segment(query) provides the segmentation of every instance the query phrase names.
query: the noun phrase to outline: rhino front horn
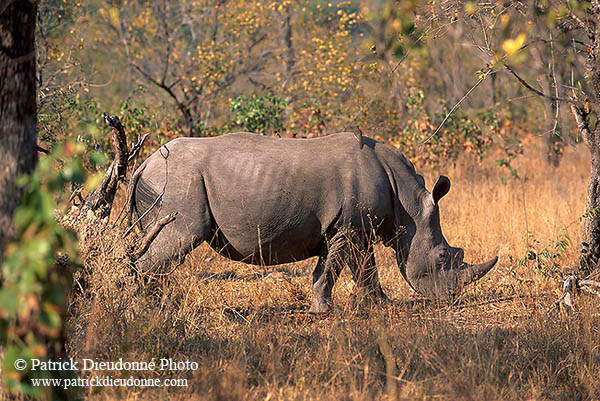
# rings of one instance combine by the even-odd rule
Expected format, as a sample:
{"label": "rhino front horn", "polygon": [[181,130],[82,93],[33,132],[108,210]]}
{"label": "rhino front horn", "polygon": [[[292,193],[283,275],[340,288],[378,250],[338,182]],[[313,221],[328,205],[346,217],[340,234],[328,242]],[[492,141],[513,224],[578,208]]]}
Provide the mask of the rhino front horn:
{"label": "rhino front horn", "polygon": [[498,256],[496,256],[489,261],[484,263],[473,265],[466,264],[465,268],[461,269],[459,273],[458,282],[460,286],[464,286],[469,284],[479,279],[491,270],[498,260]]}

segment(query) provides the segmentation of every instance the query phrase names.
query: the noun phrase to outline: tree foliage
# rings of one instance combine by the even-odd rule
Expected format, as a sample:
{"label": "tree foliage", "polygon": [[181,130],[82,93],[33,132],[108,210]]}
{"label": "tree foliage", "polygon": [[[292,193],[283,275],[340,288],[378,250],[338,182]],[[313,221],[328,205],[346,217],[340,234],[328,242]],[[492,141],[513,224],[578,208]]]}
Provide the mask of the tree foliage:
{"label": "tree foliage", "polygon": [[[86,174],[78,155],[83,147],[68,143],[57,147],[52,154],[41,159],[34,173],[29,176],[20,176],[18,183],[24,189],[19,208],[15,211],[14,220],[16,231],[14,239],[6,247],[4,261],[1,267],[2,283],[0,290],[0,341],[5,345],[2,369],[5,382],[9,389],[32,395],[48,397],[52,394],[60,394],[61,388],[32,386],[31,378],[67,377],[66,371],[32,370],[30,364],[23,370],[16,370],[15,363],[19,358],[29,362],[33,359],[59,359],[63,357],[65,340],[63,328],[67,305],[67,295],[71,286],[72,268],[77,259],[76,238],[73,232],[64,229],[56,220],[57,194],[61,193],[68,184],[84,182]],[[58,201],[65,206],[68,199],[63,198]]]}
{"label": "tree foliage", "polygon": [[231,103],[230,109],[233,115],[235,124],[251,132],[260,133],[266,133],[269,129],[276,133],[282,129],[282,124],[280,120],[282,112],[287,105],[286,101],[269,93],[262,95],[242,95],[234,99]]}
{"label": "tree foliage", "polygon": [[[234,2],[221,0],[159,2],[93,0],[74,6],[55,1],[48,2],[44,23],[50,56],[43,59],[45,74],[64,85],[46,97],[40,113],[44,138],[74,137],[95,150],[108,144],[108,132],[85,134],[98,119],[100,109],[116,109],[127,98],[127,110],[121,108],[121,118],[135,112],[145,124],[133,128],[132,133],[157,132],[155,143],[180,135],[217,135],[239,127],[254,131],[275,130],[282,136],[311,137],[343,130],[360,129],[368,135],[389,139],[414,159],[433,165],[448,159],[454,160],[465,151],[480,155],[491,143],[504,141],[497,130],[489,130],[481,115],[520,115],[514,106],[489,101],[490,96],[478,93],[466,101],[457,121],[472,126],[461,131],[448,126],[439,134],[426,141],[448,111],[472,83],[471,75],[462,73],[451,65],[456,53],[444,51],[445,47],[457,47],[449,37],[456,22],[450,21],[445,34],[435,25],[443,17],[433,8],[425,13],[421,3],[410,0],[377,2],[302,0],[297,2],[253,1]],[[266,93],[281,101],[274,109],[268,111]],[[481,63],[467,62],[465,67],[474,73],[482,68]],[[415,92],[423,94],[418,106],[414,106]],[[53,50],[60,41],[69,52]],[[500,50],[502,42],[496,37],[494,46]],[[501,96],[501,86],[497,84],[494,92]],[[53,24],[60,18],[64,23],[59,27]],[[54,78],[55,71],[65,71]]]}

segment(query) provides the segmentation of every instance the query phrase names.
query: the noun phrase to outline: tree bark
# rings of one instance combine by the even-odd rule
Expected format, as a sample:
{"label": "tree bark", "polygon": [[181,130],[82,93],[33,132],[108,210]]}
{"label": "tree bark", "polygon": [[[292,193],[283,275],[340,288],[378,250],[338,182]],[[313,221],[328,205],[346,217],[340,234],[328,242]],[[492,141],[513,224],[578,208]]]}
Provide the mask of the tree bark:
{"label": "tree bark", "polygon": [[586,206],[586,215],[582,238],[582,245],[580,259],[580,272],[586,276],[598,269],[598,261],[600,257],[600,168],[600,164],[598,158],[598,150],[596,145],[595,151],[591,151],[592,157],[590,176]]}
{"label": "tree bark", "polygon": [[2,254],[4,242],[15,233],[12,220],[13,214],[18,205],[22,191],[15,183],[15,177],[32,172],[37,162],[36,137],[36,65],[34,36],[37,8],[37,1],[19,0],[4,0],[0,5],[0,255]]}
{"label": "tree bark", "polygon": [[600,10],[597,4],[589,10],[592,23],[587,30],[588,36],[592,44],[585,66],[588,77],[588,81],[592,89],[595,102],[585,100],[584,104],[578,107],[572,106],[571,109],[584,142],[590,151],[591,161],[591,167],[587,198],[585,220],[582,238],[582,246],[580,258],[580,274],[587,275],[598,270],[598,263],[600,256],[600,125],[596,123],[594,128],[590,127],[588,116],[591,112],[590,108],[597,108],[600,101],[600,36],[597,35],[596,28],[600,21]]}

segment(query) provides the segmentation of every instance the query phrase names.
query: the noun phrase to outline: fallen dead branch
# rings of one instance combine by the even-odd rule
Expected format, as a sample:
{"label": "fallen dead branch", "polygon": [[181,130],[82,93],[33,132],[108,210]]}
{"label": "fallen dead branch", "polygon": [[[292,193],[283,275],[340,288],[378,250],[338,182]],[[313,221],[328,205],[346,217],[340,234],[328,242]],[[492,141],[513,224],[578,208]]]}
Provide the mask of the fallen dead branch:
{"label": "fallen dead branch", "polygon": [[593,287],[600,288],[600,282],[592,280],[581,280],[574,276],[570,276],[563,282],[563,291],[560,297],[552,304],[548,310],[549,311],[556,307],[562,306],[568,314],[572,314],[575,309],[573,304],[575,295],[579,290],[583,289],[600,296],[600,294],[597,290],[587,287]]}
{"label": "fallen dead branch", "polygon": [[127,141],[127,136],[124,127],[118,117],[109,115],[105,113],[103,115],[106,123],[112,128],[111,140],[114,157],[98,187],[86,196],[82,196],[82,188],[76,189],[71,196],[70,201],[73,207],[66,217],[63,220],[63,224],[73,227],[81,225],[85,219],[93,216],[95,220],[106,220],[111,212],[115,196],[120,183],[125,179],[127,169],[131,162],[136,160],[149,134],[146,134],[138,138],[137,143],[131,143],[131,150],[128,150]]}

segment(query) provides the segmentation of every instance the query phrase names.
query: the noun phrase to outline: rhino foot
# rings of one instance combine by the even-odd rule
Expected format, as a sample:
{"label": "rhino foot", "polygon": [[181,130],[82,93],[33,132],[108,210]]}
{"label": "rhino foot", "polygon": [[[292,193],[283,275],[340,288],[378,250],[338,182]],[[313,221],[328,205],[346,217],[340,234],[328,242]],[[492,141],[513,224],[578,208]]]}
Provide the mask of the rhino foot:
{"label": "rhino foot", "polygon": [[308,312],[309,314],[313,314],[317,315],[321,314],[325,314],[329,313],[333,310],[331,302],[322,301],[315,298]]}
{"label": "rhino foot", "polygon": [[350,300],[352,308],[356,310],[360,310],[375,305],[384,305],[391,304],[391,301],[385,294],[382,290],[375,291],[371,291],[359,290],[351,295],[351,299]]}

